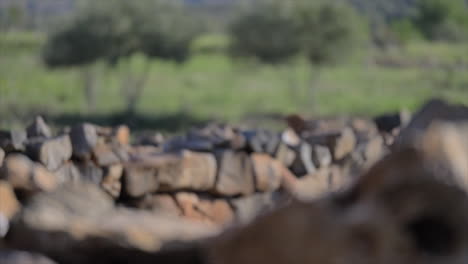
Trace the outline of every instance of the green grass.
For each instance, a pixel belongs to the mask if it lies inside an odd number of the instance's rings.
[[[314,71],[306,64],[300,61],[284,66],[279,67],[234,61],[222,54],[214,52],[197,54],[183,66],[161,61],[151,61],[151,71],[147,86],[138,106],[138,111],[148,116],[174,115],[182,112],[201,120],[214,119],[232,122],[237,122],[252,114],[300,112],[309,115],[328,115],[347,114],[372,115],[404,108],[412,110],[429,98],[437,96],[468,104],[468,77],[463,70],[450,72],[437,68],[387,68],[359,62]],[[19,52],[0,52],[0,126],[12,126],[16,120],[32,118],[31,114],[42,113],[57,115],[88,114],[78,69],[48,70],[41,64],[40,55],[32,49]],[[98,86],[98,108],[94,114],[110,115],[125,110],[125,101],[120,91],[120,84],[126,70],[107,69],[101,64],[95,67]],[[416,43],[407,47],[399,56],[416,60],[427,58],[448,62],[453,61],[468,60],[467,48],[461,45],[442,45]],[[213,37],[200,42],[222,42],[220,38]],[[136,63],[131,70],[139,72],[141,67]]]

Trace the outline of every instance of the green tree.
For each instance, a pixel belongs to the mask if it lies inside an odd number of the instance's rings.
[[[189,57],[190,45],[197,32],[196,24],[185,11],[176,1],[162,0],[156,1],[148,0],[130,1],[120,0],[111,2],[107,1],[85,6],[70,23],[50,36],[43,52],[44,63],[51,68],[62,67],[79,67],[84,75],[84,90],[89,109],[94,110],[96,105],[96,87],[93,81],[93,65],[99,61],[106,61],[109,66],[127,67],[121,83],[122,96],[127,102],[127,111],[133,112],[142,93],[150,70],[150,60],[155,58],[182,62]],[[134,56],[139,56],[136,64]],[[131,69],[137,65],[138,69]]]
[[[417,0],[417,13],[414,19],[414,23],[418,27],[425,37],[431,40],[442,40],[455,41],[466,40],[468,36],[468,12],[465,0]]]

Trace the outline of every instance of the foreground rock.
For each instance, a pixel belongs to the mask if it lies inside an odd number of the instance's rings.
[[[37,195],[26,206],[16,221],[12,223],[11,230],[7,238],[7,243],[16,248],[44,253],[61,263],[95,263],[93,257],[99,256],[104,250],[113,249],[117,252],[119,248],[132,248],[144,251],[157,251],[185,241],[191,241],[215,234],[217,230],[211,225],[205,225],[185,221],[165,215],[160,215],[121,208],[114,208],[113,203],[109,197],[92,185],[78,185],[66,186],[54,192]]]

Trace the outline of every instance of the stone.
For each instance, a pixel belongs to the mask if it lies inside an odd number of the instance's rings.
[[[71,159],[72,153],[72,147],[69,135],[63,135],[52,139],[40,140],[36,142],[31,143],[27,145],[27,152],[33,159],[42,163],[48,170],[53,171],[58,170],[66,162]]]
[[[123,165],[119,164],[115,164],[108,167],[104,168],[104,176],[102,181],[101,184],[102,189],[106,191],[110,196],[114,198],[118,198],[120,195],[122,187],[121,180],[121,179],[123,175]]]
[[[251,221],[260,215],[265,214],[282,205],[286,202],[284,196],[277,192],[268,192],[266,193],[258,193],[250,196],[233,199],[232,198],[231,203],[234,209],[235,219],[235,224],[245,224]]]
[[[20,210],[21,206],[21,205],[17,199],[12,186],[7,182],[2,180],[0,180],[0,213],[4,216],[9,220],[11,220],[16,213]]]
[[[420,145],[421,137],[430,126],[435,122],[443,122],[463,123],[468,120],[468,107],[461,105],[453,105],[441,100],[431,100],[422,106],[420,110],[415,113],[409,123],[401,132],[397,138],[395,144],[402,147],[416,145]]]
[[[296,154],[296,158],[291,166],[291,170],[298,176],[302,176],[313,173],[317,170],[313,162],[312,155],[312,148],[310,144],[304,142],[303,141],[298,148],[295,148]]]
[[[93,155],[94,159],[99,166],[108,166],[116,164],[122,162],[121,158],[119,156],[110,145],[103,143],[102,144],[98,144],[93,150]]]
[[[219,194],[228,196],[243,195],[248,195],[253,193],[255,189],[254,185],[253,166],[249,156],[243,152],[224,151],[216,153],[219,166],[217,182],[216,182],[214,191]]]
[[[4,149],[6,153],[15,152],[20,152],[25,150],[25,146],[27,139],[27,134],[25,130],[17,129],[9,131],[0,131],[0,147]]]
[[[175,216],[182,216],[183,213],[176,200],[174,196],[169,194],[156,194],[154,195],[150,195],[146,196],[140,204],[139,208],[150,210],[156,213],[160,213],[167,214]]]
[[[197,195],[193,193],[182,192],[175,194],[175,198],[182,211],[182,215],[187,219],[194,221],[198,221],[208,223],[210,222],[210,219],[205,215],[198,209],[199,199]]]
[[[52,133],[50,127],[49,127],[41,116],[37,116],[32,124],[29,125],[26,130],[27,132],[27,137],[30,138],[48,138],[52,137]]]
[[[50,191],[58,187],[58,181],[55,175],[51,173],[39,163],[35,163],[25,156],[21,154],[9,154],[7,157],[0,173],[0,178],[6,180],[16,189],[29,192],[46,191]]]
[[[200,197],[193,193],[186,193],[182,192],[175,195],[177,203],[182,210],[183,216],[188,219],[201,222],[212,223],[218,225],[225,225],[229,223],[233,220],[234,216],[233,212],[227,201],[220,199],[213,199]]]
[[[77,167],[75,166],[73,162],[69,161],[64,164],[57,170],[53,172],[56,176],[59,183],[60,184],[75,183],[81,181],[81,174]]]
[[[368,166],[372,165],[383,157],[386,151],[383,138],[380,136],[376,136],[367,143],[365,149],[364,155],[367,165]]]
[[[70,136],[73,148],[73,156],[79,159],[85,160],[90,158],[92,152],[96,146],[98,142],[98,136],[96,128],[94,125],[86,123],[75,126],[71,128]]]
[[[55,264],[57,263],[53,261],[46,257],[42,255],[23,251],[12,250],[0,249],[0,263],[5,264]]]
[[[280,145],[279,145],[276,153],[274,156],[277,160],[281,162],[284,166],[289,167],[291,166],[296,158],[296,153],[289,147],[284,143],[280,143]]]
[[[263,192],[275,191],[280,187],[282,178],[282,165],[279,161],[272,159],[269,155],[263,154],[252,154],[251,157],[253,165],[254,171],[256,191]]]
[[[217,168],[216,160],[213,154],[209,153],[203,153],[188,151],[183,151],[178,159],[177,163],[170,164],[158,168],[158,180],[160,184],[160,189],[163,191],[171,191],[185,189],[200,191],[207,191],[213,189],[215,183]]]
[[[3,165],[3,163],[5,156],[5,152],[1,147],[0,149],[0,167],[4,166]]]
[[[334,159],[337,160],[341,160],[343,159],[350,154],[351,154],[355,147],[357,142],[356,141],[356,137],[352,129],[351,128],[347,128],[342,131],[342,132],[340,136],[336,141],[334,145],[333,151]]]
[[[329,147],[319,145],[315,145],[312,149],[312,159],[314,163],[317,168],[322,168],[330,166],[333,160],[332,154],[328,148]]]
[[[330,168],[321,168],[316,172],[312,174],[306,176],[298,180],[294,189],[295,193],[294,192],[295,197],[301,200],[314,200],[318,198],[322,197],[331,192],[330,187]]]
[[[104,174],[103,169],[90,162],[85,161],[83,162],[75,163],[75,165],[80,173],[82,181],[86,181],[92,183],[96,185],[100,185],[103,180]]]
[[[113,134],[117,142],[121,144],[122,145],[129,145],[130,143],[130,130],[128,126],[124,125],[120,125],[114,129]]]
[[[147,193],[158,191],[159,183],[157,180],[157,169],[153,167],[148,166],[144,166],[140,164],[128,164],[124,166],[123,186],[123,190],[125,195],[136,198],[141,197]]]

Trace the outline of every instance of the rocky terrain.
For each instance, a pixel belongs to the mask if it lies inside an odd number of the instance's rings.
[[[211,124],[200,128],[195,128],[182,135],[166,138],[157,132],[143,136],[133,136],[128,126],[106,127],[86,123],[64,128],[54,133],[42,118],[38,117],[24,130],[0,131],[0,264],[82,263],[196,263],[198,251],[193,249],[210,241],[224,231],[250,224],[253,219],[289,205],[293,201],[311,202],[345,194],[360,180],[360,176],[385,156],[394,153],[403,146],[421,149],[437,162],[431,164],[452,173],[440,182],[449,182],[468,191],[468,166],[463,158],[468,152],[468,145],[463,137],[464,127],[459,124],[468,119],[468,108],[452,105],[436,100],[428,103],[412,116],[404,112],[381,116],[374,119],[352,118],[340,118],[307,120],[298,115],[288,116],[285,121],[288,128],[283,131],[257,130],[246,130],[226,125]],[[139,259],[149,253],[148,262]]]

